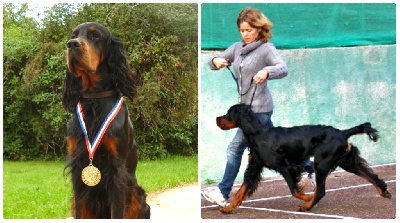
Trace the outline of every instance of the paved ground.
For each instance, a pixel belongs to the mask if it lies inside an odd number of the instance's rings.
[[[159,220],[164,221],[169,219],[180,220],[200,219],[200,210],[199,206],[200,202],[200,199],[198,195],[200,193],[198,184],[196,184],[194,185],[185,186],[172,189],[159,194],[150,194],[148,198],[148,202],[151,208],[151,219]]]
[[[200,199],[198,195],[200,193],[198,184],[188,185],[175,188],[166,191],[161,193],[155,193],[147,195],[147,202],[151,208],[151,216],[150,220],[162,220],[164,221],[169,219],[182,220],[196,219],[200,219],[200,209],[199,207]],[[71,216],[68,220],[69,219],[73,219]]]
[[[260,185],[254,195],[246,200],[241,207],[237,208],[230,214],[223,214],[219,211],[219,207],[210,203],[201,196],[201,218],[206,219],[287,219],[291,218],[302,219],[322,219],[353,218],[376,219],[392,219],[396,218],[396,164],[386,164],[388,165],[372,166],[373,170],[387,183],[388,188],[392,195],[392,199],[381,198],[376,191],[375,187],[362,178],[346,172],[340,171],[334,172],[328,177],[325,197],[309,212],[298,212],[297,208],[302,202],[302,201],[292,197],[284,180],[280,177],[266,179]],[[234,185],[234,190],[239,188],[240,184]],[[204,185],[202,189],[207,188]]]

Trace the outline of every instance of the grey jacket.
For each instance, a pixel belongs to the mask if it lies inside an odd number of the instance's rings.
[[[256,113],[263,113],[272,111],[274,107],[272,97],[267,85],[268,80],[284,78],[288,73],[288,69],[286,64],[273,44],[268,42],[264,43],[258,41],[245,45],[243,40],[232,45],[218,56],[230,61],[232,63],[234,72],[238,82],[239,88],[239,103],[252,104],[252,110]],[[269,75],[267,80],[261,84],[256,85],[255,83],[251,81],[254,75],[262,69],[266,69],[268,71]],[[212,58],[209,63],[209,65],[212,70],[218,70],[212,63]],[[256,87],[256,93],[253,92]]]

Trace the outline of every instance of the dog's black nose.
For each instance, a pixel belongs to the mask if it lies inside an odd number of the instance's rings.
[[[77,48],[81,47],[81,45],[80,41],[79,41],[75,39],[71,39],[73,40],[69,40],[67,43],[67,48],[70,49]]]

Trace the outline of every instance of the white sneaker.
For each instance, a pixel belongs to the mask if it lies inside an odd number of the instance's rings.
[[[225,207],[227,204],[227,198],[226,200],[220,191],[219,188],[209,188],[211,189],[202,190],[201,193],[205,199],[212,203],[215,203],[222,207]]]
[[[308,174],[306,173],[304,174],[303,174],[301,179],[298,183],[298,187],[301,189],[306,189],[307,185],[311,185],[311,186],[313,189],[314,190],[316,186],[315,173]]]
[[[309,177],[305,177],[307,176],[303,174],[301,178],[297,184],[298,188],[302,191],[304,191],[306,188],[308,184],[308,180],[307,178]]]

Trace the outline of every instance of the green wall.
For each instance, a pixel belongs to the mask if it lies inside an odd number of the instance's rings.
[[[310,3],[306,4],[280,3],[260,4],[262,3],[214,4],[206,3],[201,5],[201,45],[202,49],[225,49],[240,38],[236,22],[237,17],[241,10],[246,7],[253,7],[260,10],[273,22],[274,26],[272,31],[274,36],[272,40],[279,49],[311,48],[345,46],[366,45],[387,45],[396,43],[396,5],[393,3],[368,3],[364,4],[356,3],[349,4],[337,3]]]
[[[275,107],[272,119],[276,126],[290,126],[308,124],[325,124],[344,129],[369,121],[380,132],[381,138],[377,143],[372,142],[365,136],[353,136],[350,141],[359,147],[363,156],[372,164],[379,164],[395,162],[396,128],[396,45],[379,45],[378,46],[340,47],[334,48],[279,50],[289,68],[289,75],[285,78],[268,82],[274,98]],[[211,71],[206,63],[217,51],[203,51],[201,55],[201,67],[199,111],[200,131],[199,144],[202,184],[207,180],[219,181],[222,177],[226,160],[226,149],[236,130],[222,131],[215,125],[215,118],[226,113],[227,109],[237,102],[236,86],[228,70],[224,68],[218,71]],[[244,170],[247,164],[245,156],[237,180],[242,180]],[[264,176],[275,175],[275,173],[264,170]]]

